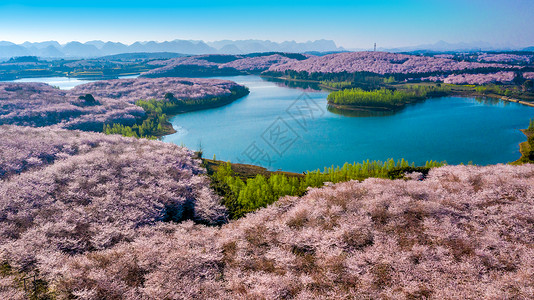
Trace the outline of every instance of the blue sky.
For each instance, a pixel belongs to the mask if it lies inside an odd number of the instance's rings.
[[[339,45],[348,48],[370,48],[374,42],[383,47],[405,46],[432,43],[442,40],[453,43],[482,41],[500,45],[534,46],[534,0],[437,0],[341,1],[332,0],[326,1],[301,0],[293,1],[145,1],[130,0],[126,1],[98,0],[43,1],[23,0],[19,1],[1,0],[0,5],[0,39],[14,42],[56,40],[63,42],[71,41],[108,40],[129,43],[136,41],[186,39],[211,41],[225,39],[269,39],[275,41],[293,40],[302,41],[321,39],[332,39]]]

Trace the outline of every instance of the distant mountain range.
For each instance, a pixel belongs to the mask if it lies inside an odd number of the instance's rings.
[[[161,42],[150,41],[144,42],[136,42],[129,45],[118,42],[106,42],[98,40],[82,43],[75,41],[65,44],[61,44],[56,41],[36,42],[27,42],[20,44],[0,40],[0,59],[22,56],[36,56],[44,58],[89,58],[129,53],[178,53],[187,55],[210,54],[241,54],[265,52],[282,52],[320,54],[339,52],[348,50],[337,46],[333,40],[320,40],[304,42],[287,41],[279,43],[267,40],[254,40],[225,40],[209,42],[190,40],[177,40]],[[378,51],[397,52],[430,51],[438,52],[457,51],[508,51],[513,50],[534,51],[534,46],[522,49],[482,42],[460,43],[448,43],[443,40],[436,43],[407,47],[389,48],[377,47]],[[348,49],[352,51],[371,50],[369,49]]]
[[[426,44],[415,46],[404,47],[390,48],[384,48],[380,47],[376,49],[380,51],[395,52],[403,52],[422,51],[445,52],[455,52],[464,51],[468,52],[479,51],[534,51],[534,47],[520,48],[507,45],[497,45],[485,42],[473,42],[467,43],[463,42],[459,43],[450,43],[443,41],[438,41],[437,43],[431,44]]]
[[[146,42],[136,42],[130,45],[116,42],[105,42],[96,40],[83,43],[74,41],[62,45],[56,41],[36,42],[26,42],[22,44],[17,44],[6,41],[0,41],[0,58],[7,58],[21,56],[36,56],[46,58],[85,58],[96,57],[126,53],[135,53],[142,52],[146,53],[163,52],[190,54],[239,54],[259,52],[270,52],[268,51],[301,53],[306,52],[322,52],[343,51],[344,49],[336,45],[334,41],[328,40],[322,40],[303,42],[288,41],[280,43],[264,40],[239,40],[235,41],[227,40],[212,42],[182,40],[178,40],[161,42],[150,41]]]

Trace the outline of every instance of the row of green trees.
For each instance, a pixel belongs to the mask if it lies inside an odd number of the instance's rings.
[[[534,119],[530,119],[529,126],[523,131],[527,137],[527,141],[525,142],[520,144],[520,150],[522,154],[521,158],[518,161],[514,162],[515,164],[530,163],[534,163]]]
[[[527,129],[526,128],[527,132],[532,133],[534,133],[534,119],[530,119],[529,125]]]
[[[451,88],[447,86],[412,85],[401,89],[389,89],[383,88],[369,91],[358,88],[351,89],[347,89],[330,93],[327,99],[330,104],[347,105],[360,106],[374,108],[384,108],[391,109],[398,108],[408,103],[418,100],[424,99],[431,96],[437,96],[446,94]]]
[[[526,134],[528,138],[527,140],[529,151],[530,152],[523,156],[525,156],[526,160],[531,163],[534,163],[534,119],[531,119],[529,125],[529,126],[526,130]]]
[[[345,164],[341,167],[334,167],[326,168],[322,171],[318,170],[307,173],[303,176],[290,176],[280,173],[274,173],[268,177],[261,175],[245,180],[239,177],[232,169],[230,162],[220,165],[216,172],[211,175],[212,185],[215,191],[223,197],[223,204],[228,208],[231,219],[237,219],[248,213],[273,203],[281,197],[286,195],[299,196],[304,194],[309,187],[321,187],[327,182],[335,183],[352,180],[362,180],[370,177],[389,178],[402,178],[405,172],[416,171],[427,173],[430,168],[441,166],[445,163],[428,161],[424,167],[416,167],[414,163],[411,164],[404,159],[397,161],[391,159],[384,162],[380,161],[365,161],[361,163]]]
[[[330,104],[349,105],[374,107],[395,108],[400,106],[419,97],[423,97],[425,95],[419,95],[414,91],[389,90],[384,88],[376,90],[368,91],[358,88],[353,89],[347,89],[330,93],[327,99]]]
[[[119,134],[123,136],[130,137],[140,138],[155,139],[162,134],[165,130],[165,124],[167,121],[167,114],[160,114],[162,115],[151,116],[143,121],[140,125],[136,124],[132,126],[128,126],[116,123],[111,125],[104,125],[103,133],[107,134]]]

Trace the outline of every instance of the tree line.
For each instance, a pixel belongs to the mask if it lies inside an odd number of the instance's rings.
[[[435,96],[442,93],[445,93],[448,88],[439,86],[440,87],[424,86],[410,86],[404,89],[388,89],[384,88],[368,91],[359,88],[347,89],[330,93],[327,99],[330,104],[346,105],[363,106],[373,108],[383,108],[392,109],[401,107],[405,104],[416,100],[420,100],[430,96]]]
[[[259,175],[253,178],[245,179],[238,176],[233,170],[230,162],[221,164],[211,176],[212,186],[217,193],[223,197],[223,204],[228,208],[230,219],[238,219],[248,213],[276,202],[279,198],[287,195],[294,196],[302,196],[309,187],[320,187],[328,182],[335,183],[352,180],[362,180],[372,177],[396,179],[403,178],[406,172],[419,172],[427,175],[430,168],[442,166],[445,162],[428,161],[425,166],[419,167],[403,159],[397,161],[390,159],[386,161],[366,161],[351,164],[346,163],[341,167],[332,166],[323,170],[308,171],[304,176],[294,176],[278,173],[274,173],[269,176]]]

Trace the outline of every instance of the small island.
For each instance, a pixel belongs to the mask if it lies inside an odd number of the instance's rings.
[[[353,110],[370,110],[385,111],[397,110],[412,102],[435,96],[444,95],[445,93],[444,89],[438,88],[420,86],[416,86],[401,90],[388,89],[384,88],[370,91],[366,91],[360,88],[346,89],[330,93],[327,99],[330,106],[340,109]]]

